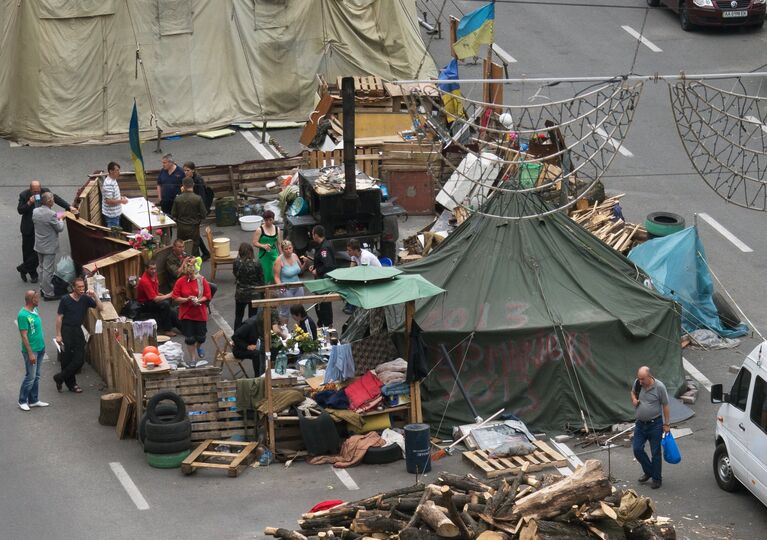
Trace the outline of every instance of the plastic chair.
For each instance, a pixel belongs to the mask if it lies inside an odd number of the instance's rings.
[[[379,261],[383,267],[391,267],[393,266],[393,262],[390,258],[386,257],[382,257],[378,259],[380,260]]]

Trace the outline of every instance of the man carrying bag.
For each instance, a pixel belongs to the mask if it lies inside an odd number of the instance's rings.
[[[663,433],[670,433],[670,416],[668,394],[664,384],[652,376],[649,366],[642,366],[638,371],[636,380],[631,391],[632,403],[636,410],[636,421],[633,440],[633,449],[634,455],[642,467],[643,475],[637,480],[643,484],[652,478],[651,489],[659,489],[662,484],[662,467],[661,444]],[[646,442],[650,443],[651,459],[647,455],[644,448]]]

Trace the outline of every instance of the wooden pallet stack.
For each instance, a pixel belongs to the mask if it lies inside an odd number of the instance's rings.
[[[222,381],[221,369],[215,367],[174,371],[155,379],[149,379],[144,382],[144,402],[161,391],[173,391],[184,400],[192,427],[191,439],[194,443],[211,439],[226,439],[233,436],[245,436],[245,420],[241,412],[236,409],[236,381]]]
[[[643,225],[627,223],[623,219],[614,220],[613,210],[625,194],[620,194],[589,206],[583,205],[570,213],[570,218],[590,232],[609,246],[621,253],[625,254],[638,244],[648,240],[647,232]]]
[[[386,492],[319,512],[303,514],[298,521],[300,530],[266,527],[263,533],[286,540],[331,539],[353,540],[365,538],[409,540],[436,540],[440,538],[459,538],[463,540],[507,540],[511,539],[542,540],[569,538],[624,538],[629,540],[675,538],[675,529],[666,520],[650,520],[655,507],[649,498],[638,496],[635,492],[614,490],[599,460],[589,460],[570,476],[547,475],[535,476],[522,469],[516,475],[489,481],[481,481],[470,475],[462,476],[442,472],[431,485],[418,484]]]

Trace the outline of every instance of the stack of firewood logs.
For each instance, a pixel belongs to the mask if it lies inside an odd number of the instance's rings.
[[[650,519],[654,511],[653,501],[630,490],[625,492],[614,490],[599,461],[589,460],[570,476],[527,474],[525,467],[516,475],[484,482],[470,475],[463,476],[442,472],[432,485],[419,484],[394,490],[318,512],[303,514],[298,522],[300,530],[267,527],[263,533],[285,540],[350,540],[363,539],[437,540],[441,538],[454,538],[462,540],[542,540],[572,538],[587,538],[641,540],[675,538],[675,530],[669,523]]]

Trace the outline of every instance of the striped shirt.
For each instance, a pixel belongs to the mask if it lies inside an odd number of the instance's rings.
[[[101,188],[102,204],[102,214],[106,217],[112,218],[121,216],[122,212],[122,205],[108,205],[105,200],[112,199],[121,199],[120,189],[117,180],[107,176],[104,180]]]

